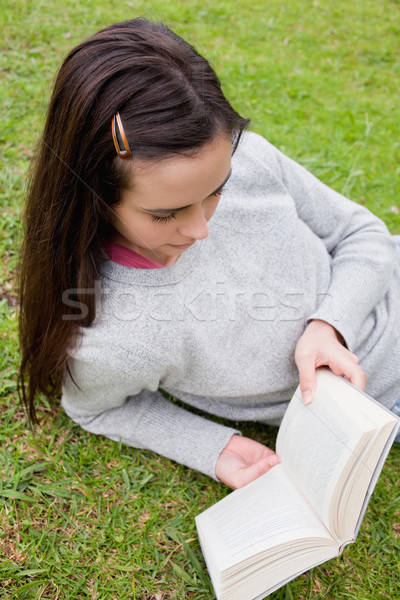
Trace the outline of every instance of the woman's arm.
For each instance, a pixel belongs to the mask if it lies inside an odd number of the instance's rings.
[[[396,246],[394,241],[383,222],[364,207],[346,198],[320,181],[300,165],[283,154],[263,138],[255,134],[250,134],[252,147],[256,157],[262,164],[267,166],[283,184],[293,199],[298,217],[322,242],[331,257],[331,279],[329,287],[319,298],[317,309],[309,315],[307,321],[320,320],[331,324],[342,336],[347,347],[351,352],[355,351],[362,323],[384,296],[389,287],[396,262]]]
[[[237,430],[219,424],[195,414],[166,399],[160,392],[146,389],[137,390],[139,382],[131,371],[128,379],[123,365],[110,367],[110,363],[104,364],[99,360],[90,364],[71,361],[70,369],[79,389],[67,375],[63,388],[62,404],[65,411],[72,420],[91,433],[105,436],[115,441],[121,441],[135,448],[148,449],[205,474],[217,479],[215,470],[218,457],[229,441],[233,434],[240,434]]]
[[[331,276],[329,286],[319,297],[319,302],[315,310],[306,317],[307,328],[297,344],[295,355],[304,400],[311,401],[315,390],[315,370],[318,366],[327,365],[336,373],[344,376],[361,389],[365,387],[366,375],[358,364],[357,351],[363,322],[385,295],[390,285],[396,261],[396,249],[394,241],[383,222],[364,207],[351,201],[324,184],[296,162],[288,158],[263,138],[251,133],[250,145],[261,164],[268,167],[275,177],[279,179],[294,200],[293,210],[302,221],[324,245],[331,258]],[[288,219],[294,214],[289,210]]]
[[[145,373],[146,360],[143,355],[143,372],[136,371],[132,352],[128,353],[121,347],[99,345],[93,340],[84,347],[79,348],[75,358],[70,360],[69,367],[73,380],[67,373],[63,388],[62,403],[65,412],[85,430],[137,448],[148,449],[221,481],[232,488],[240,487],[264,473],[279,460],[274,452],[258,442],[241,436],[238,430],[219,424],[184,409],[166,398],[158,390],[144,389],[155,385],[151,375]]]

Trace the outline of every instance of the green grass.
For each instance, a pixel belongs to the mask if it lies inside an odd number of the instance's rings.
[[[72,423],[58,408],[42,404],[42,428],[33,436],[17,403],[15,376],[18,363],[14,277],[26,172],[41,128],[54,75],[64,55],[79,41],[109,23],[140,15],[163,20],[210,58],[220,76],[228,96],[241,113],[251,118],[255,129],[330,185],[376,212],[394,233],[400,233],[400,65],[398,41],[400,33],[400,5],[398,1],[345,0],[279,0],[259,1],[203,0],[144,2],[55,0],[0,0],[1,61],[0,248],[1,259],[0,300],[0,361],[1,365],[0,402],[0,598],[68,600],[80,599],[123,600],[211,599],[213,594],[195,532],[194,515],[228,493],[227,489],[206,477],[146,451],[138,451],[86,433]],[[399,447],[392,449],[368,509],[356,544],[347,547],[342,556],[310,571],[271,595],[272,600],[310,599],[315,598],[365,600],[398,597],[400,534]],[[242,433],[273,446],[275,429],[243,423]]]

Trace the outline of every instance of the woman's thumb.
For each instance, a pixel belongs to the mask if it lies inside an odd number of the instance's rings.
[[[314,366],[309,367],[303,367],[299,368],[300,387],[302,398],[303,404],[311,404],[314,398],[316,385],[316,381],[315,370]]]

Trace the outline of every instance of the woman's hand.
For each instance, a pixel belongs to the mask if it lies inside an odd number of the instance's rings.
[[[321,366],[328,366],[335,374],[343,376],[361,390],[365,390],[366,375],[358,364],[358,357],[345,348],[343,339],[334,327],[324,321],[316,320],[310,322],[297,344],[295,352],[295,361],[298,368],[300,380],[300,386],[303,401],[307,404],[311,403],[314,397],[316,386],[315,369]]]
[[[254,480],[266,472],[273,466],[280,461],[276,453],[257,441],[237,435],[233,435],[230,440],[221,453],[216,464],[216,475],[225,484],[233,489],[240,488]]]

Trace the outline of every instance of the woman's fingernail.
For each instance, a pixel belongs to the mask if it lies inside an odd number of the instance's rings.
[[[307,404],[311,404],[312,400],[312,392],[310,391],[304,391],[302,394],[302,399],[304,404],[309,405]]]

